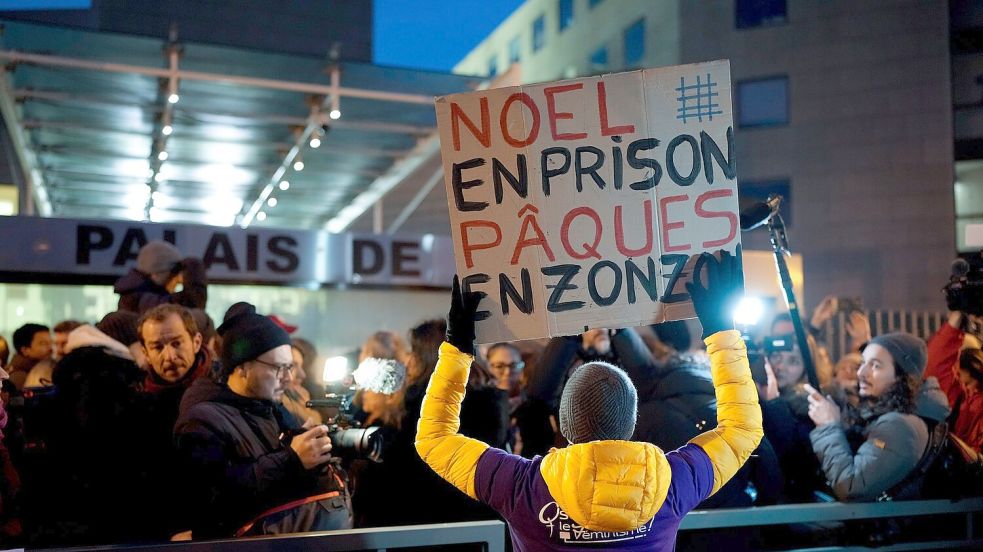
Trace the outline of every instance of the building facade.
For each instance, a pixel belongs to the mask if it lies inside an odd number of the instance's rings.
[[[709,0],[700,2],[680,0],[528,0],[454,68],[465,74],[493,75],[518,62],[523,82],[539,82],[633,69],[723,59],[731,60],[738,169],[742,205],[774,193],[783,194],[791,248],[804,257],[806,307],[814,307],[824,295],[861,296],[869,309],[901,308],[937,311],[945,308],[940,289],[948,279],[950,262],[956,254],[954,199],[953,107],[950,68],[949,4],[944,1]],[[743,235],[746,248],[768,249],[767,231],[757,230]]]

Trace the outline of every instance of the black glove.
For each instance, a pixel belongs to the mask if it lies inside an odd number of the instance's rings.
[[[719,261],[710,253],[702,253],[695,265],[692,281],[685,285],[690,294],[696,313],[703,327],[703,339],[720,331],[734,329],[733,313],[743,293],[743,276],[740,245],[735,256],[726,251],[721,251]],[[700,280],[702,271],[707,273],[707,287],[703,286]]]
[[[446,341],[462,352],[473,356],[475,354],[474,343],[476,338],[475,331],[475,314],[482,295],[477,292],[462,293],[458,276],[455,274],[452,286],[452,299],[447,321]]]

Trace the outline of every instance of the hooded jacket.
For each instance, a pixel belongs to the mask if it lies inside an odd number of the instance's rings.
[[[120,295],[117,309],[135,312],[140,314],[160,304],[173,303],[190,308],[204,309],[207,301],[207,278],[204,265],[199,259],[188,258],[182,261],[183,290],[175,293],[168,292],[166,288],[155,282],[146,274],[135,269],[131,269],[128,273],[117,280],[114,285],[114,292]]]
[[[458,434],[458,416],[472,358],[446,342],[440,348],[440,358],[425,397],[415,445],[422,458],[441,476],[462,491],[496,509],[508,522],[515,550],[579,549],[585,544],[601,544],[617,550],[673,550],[677,527],[685,514],[718,489],[735,473],[759,443],[762,433],[756,389],[751,379],[743,342],[737,331],[724,331],[706,339],[718,401],[718,427],[691,440],[686,446],[666,454],[653,444],[624,441],[597,441],[572,445],[531,460],[509,454]]]
[[[862,432],[863,442],[854,451],[842,424],[833,423],[820,426],[810,431],[810,440],[829,484],[838,499],[844,501],[873,501],[902,481],[915,468],[925,451],[928,443],[929,429],[926,420],[936,423],[944,421],[949,412],[945,396],[934,377],[929,378],[920,385],[916,401],[916,415],[897,412],[871,413]]]

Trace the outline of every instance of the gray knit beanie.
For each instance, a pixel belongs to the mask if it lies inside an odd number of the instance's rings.
[[[149,242],[139,250],[137,260],[137,270],[145,274],[149,275],[167,272],[171,271],[175,265],[182,260],[182,256],[178,249],[173,245],[167,242],[159,240],[155,240]]]
[[[623,370],[605,362],[590,362],[579,367],[569,379],[562,393],[559,412],[560,433],[570,442],[576,444],[599,440],[629,440],[634,432],[637,415],[637,392],[631,381]]]
[[[891,354],[895,365],[899,370],[920,380],[926,368],[927,360],[927,350],[925,342],[921,339],[910,334],[902,332],[894,332],[875,337],[868,343],[878,345],[884,348]]]

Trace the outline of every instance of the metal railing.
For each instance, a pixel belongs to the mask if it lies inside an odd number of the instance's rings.
[[[871,332],[873,336],[899,331],[907,332],[926,340],[937,331],[946,320],[946,314],[942,312],[890,310],[877,310],[875,311],[866,311],[871,327]],[[822,328],[826,343],[831,357],[834,362],[847,352],[849,345],[849,337],[846,330],[847,313],[840,312],[833,316]]]
[[[978,539],[975,533],[974,516],[983,513],[983,496],[956,501],[946,500],[895,501],[865,503],[847,503],[835,502],[815,504],[793,504],[748,508],[693,511],[684,518],[680,526],[680,531],[729,528],[846,521],[886,518],[904,518],[941,515],[965,514],[965,532],[963,538],[913,542],[901,542],[887,546],[877,547],[878,551],[900,550],[983,549],[983,539]],[[807,550],[845,550],[850,548],[825,546]]]
[[[55,552],[59,550],[75,552],[93,551],[162,552],[308,552],[312,550],[323,552],[372,550],[383,551],[417,547],[430,547],[453,544],[474,544],[475,548],[490,552],[505,552],[505,525],[500,520],[485,521],[346,530],[211,541],[172,543],[147,545],[105,546],[57,549],[46,549],[46,552]]]
[[[315,550],[327,552],[349,550],[394,550],[413,547],[431,547],[450,544],[470,544],[489,552],[502,552],[505,548],[505,525],[499,521],[472,522],[378,528],[251,538],[246,539],[131,546],[75,548],[62,550],[83,551],[123,550],[135,552],[296,552]],[[943,514],[952,515],[965,515],[965,533],[962,538],[915,542],[903,542],[882,547],[876,550],[983,549],[983,540],[976,538],[974,516],[983,513],[983,497],[956,501],[938,500],[856,503],[793,504],[739,509],[704,510],[691,512],[681,522],[680,531],[718,529],[887,518],[905,518]],[[811,550],[841,550],[845,548],[825,547]]]

